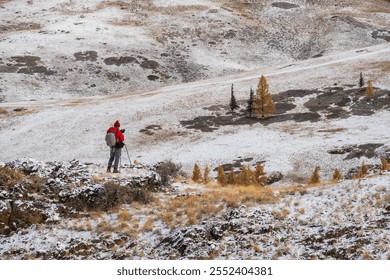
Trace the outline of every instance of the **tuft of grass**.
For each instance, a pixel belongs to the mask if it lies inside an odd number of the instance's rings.
[[[150,216],[146,221],[143,226],[143,231],[152,231],[154,224],[153,220]]]
[[[320,182],[320,176],[319,174],[320,166],[316,166],[314,170],[310,179],[310,182],[309,183],[314,185],[315,184],[319,184]]]
[[[272,211],[273,216],[278,219],[281,220],[285,220],[290,213],[291,212],[287,209],[285,208],[280,211],[275,211],[277,210]]]
[[[343,176],[340,170],[336,168],[334,171],[332,178],[333,183],[334,182],[338,182],[343,180]]]
[[[126,222],[130,221],[132,217],[131,213],[126,209],[120,209],[118,213],[118,217],[119,221]]]

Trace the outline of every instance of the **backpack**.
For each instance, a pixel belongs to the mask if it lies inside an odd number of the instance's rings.
[[[108,132],[105,137],[106,144],[110,147],[112,147],[116,145],[116,140],[115,133],[113,132]]]

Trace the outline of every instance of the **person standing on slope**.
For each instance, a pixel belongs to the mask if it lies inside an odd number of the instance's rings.
[[[111,172],[111,168],[113,163],[114,163],[114,168],[113,173],[119,173],[118,167],[121,155],[121,149],[123,148],[124,144],[124,137],[123,133],[126,131],[124,129],[120,130],[120,122],[117,120],[114,124],[114,126],[109,128],[107,131],[107,135],[109,133],[114,133],[115,137],[116,143],[115,145],[110,147],[110,159],[109,157],[107,172]]]

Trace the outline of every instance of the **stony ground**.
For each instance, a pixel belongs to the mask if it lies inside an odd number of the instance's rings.
[[[162,185],[160,174],[156,168],[141,165],[127,166],[121,175],[112,176],[96,173],[96,167],[76,161],[68,162],[44,163],[25,158],[7,164],[0,168],[1,177],[0,232],[0,258],[5,259],[320,259],[386,259],[390,258],[388,245],[390,204],[389,174],[378,167],[370,167],[366,178],[319,184],[282,187],[238,186],[220,187],[213,185],[204,186],[183,181]]]
[[[59,97],[80,96],[111,95],[120,92],[139,92],[164,86],[189,82],[262,68],[269,66],[328,55],[336,52],[370,46],[390,41],[389,18],[389,7],[386,1],[357,2],[353,1],[274,1],[229,1],[217,0],[177,1],[171,4],[156,0],[130,1],[67,1],[63,0],[49,1],[32,0],[27,2],[5,1],[0,2],[0,101],[28,100],[33,99],[39,100],[51,98],[53,94]]]

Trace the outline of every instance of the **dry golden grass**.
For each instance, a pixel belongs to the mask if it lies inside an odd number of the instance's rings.
[[[222,210],[222,205],[219,205],[219,200],[221,199],[215,197],[211,192],[207,192],[202,195],[193,195],[176,197],[168,200],[166,204],[165,209],[166,210],[159,214],[161,219],[168,227],[172,228],[177,225],[190,225],[197,224],[203,218],[216,214]]]
[[[380,208],[385,207],[389,205],[390,205],[390,194],[385,194],[382,198],[382,194],[380,193],[376,193],[376,198],[375,207]]]
[[[251,10],[254,5],[258,6],[263,4],[259,3],[261,2],[253,3],[233,1],[230,3],[226,3],[227,8],[233,10],[236,14],[245,18],[251,21],[255,26],[260,27],[264,27],[264,25],[258,17],[254,15],[251,11]]]
[[[174,226],[174,212],[172,211],[170,212],[166,212],[161,215],[161,219],[169,228],[173,228]]]
[[[356,174],[355,179],[361,179],[365,177],[369,174],[369,169],[365,162],[363,161],[359,171],[357,175]]]
[[[5,166],[6,167],[0,167],[0,185],[2,185],[6,187],[9,187],[13,185],[22,181],[25,177],[25,175],[21,172],[13,169],[9,167]]]
[[[109,222],[107,218],[103,217],[101,221],[100,220],[97,226],[97,231],[100,232],[112,232],[114,230],[114,226]]]
[[[362,256],[363,260],[372,260],[372,257],[370,253],[365,251],[364,251]]]
[[[78,98],[80,99],[76,99],[68,101],[69,102],[64,105],[64,106],[68,107],[72,107],[81,105],[91,102],[89,101],[88,100],[83,98]]]
[[[299,186],[289,186],[279,187],[278,190],[280,192],[280,196],[285,197],[283,196],[290,195],[295,195],[296,193],[300,193],[300,195],[305,195],[310,187],[313,187],[311,186],[297,185]]]
[[[280,220],[283,220],[287,218],[287,217],[290,213],[291,212],[287,209],[285,208],[279,211],[275,211],[277,210],[272,211],[272,213],[275,217],[276,218]]]
[[[104,181],[103,177],[99,176],[94,176],[91,178],[91,182],[96,183],[100,183]]]
[[[131,220],[132,216],[130,212],[126,209],[120,209],[118,212],[118,218],[120,222],[129,222]]]
[[[142,25],[142,22],[137,20],[129,19],[121,19],[123,20],[108,21],[107,23],[114,26],[128,26],[137,27]]]
[[[150,216],[146,221],[143,226],[143,231],[151,231],[153,230],[154,222],[152,218]]]
[[[229,207],[237,207],[244,204],[251,205],[261,203],[267,204],[277,202],[278,198],[274,193],[272,188],[253,185],[246,186],[240,185],[231,185],[222,187],[218,184],[211,184],[211,183],[207,185],[209,192],[204,195],[212,201],[217,202],[223,202]]]
[[[7,109],[1,108],[0,109],[0,115],[7,115],[9,113]]]

